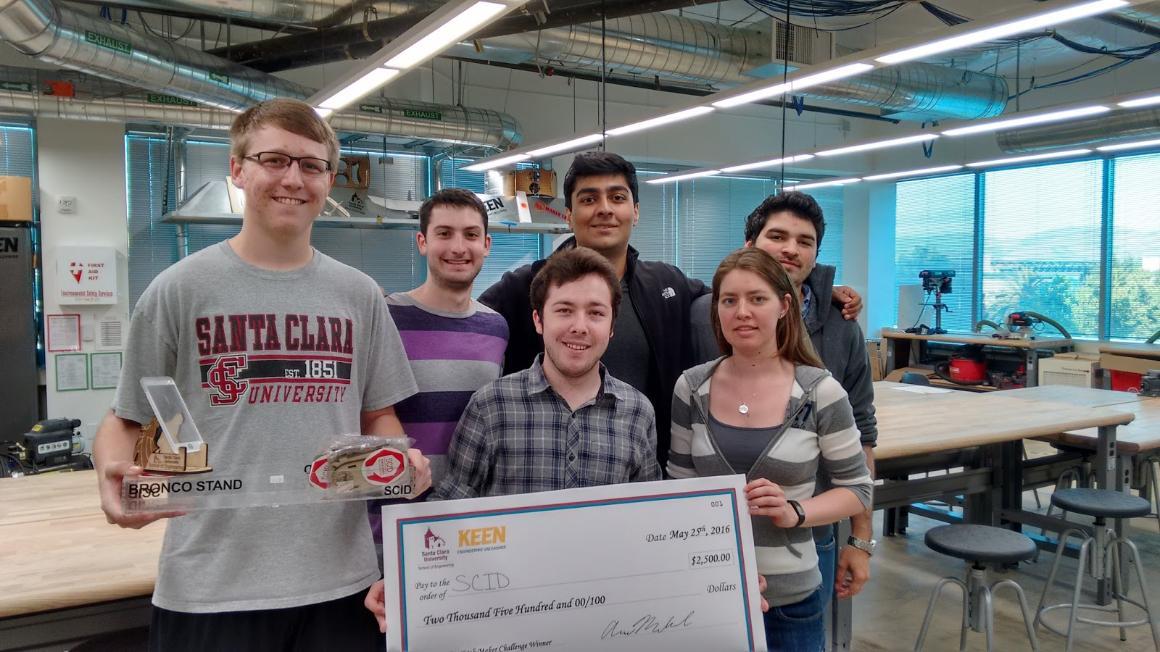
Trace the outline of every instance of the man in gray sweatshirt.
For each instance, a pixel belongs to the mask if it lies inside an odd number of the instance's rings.
[[[746,218],[745,245],[761,248],[780,262],[799,292],[803,316],[813,345],[828,370],[839,382],[848,395],[871,473],[874,469],[873,448],[876,444],[877,430],[873,402],[873,386],[864,336],[856,321],[848,320],[829,302],[835,273],[835,267],[817,264],[817,254],[826,228],[822,209],[810,195],[791,191],[768,197]],[[840,598],[852,597],[860,591],[870,576],[869,563],[875,544],[872,538],[872,511],[868,510],[851,519],[852,535],[841,550],[837,566],[837,591]],[[720,355],[710,321],[711,295],[705,295],[694,302],[691,315],[694,335],[694,357],[698,363],[714,359]],[[833,528],[825,526],[814,531],[826,590],[831,591],[835,581]]]

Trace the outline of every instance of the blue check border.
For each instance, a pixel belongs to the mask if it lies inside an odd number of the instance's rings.
[[[753,627],[748,600],[749,591],[748,586],[749,579],[745,571],[744,551],[740,537],[740,513],[736,492],[731,488],[678,492],[670,492],[623,498],[599,499],[525,506],[502,509],[491,509],[457,512],[435,516],[413,517],[397,519],[395,528],[399,590],[399,622],[403,651],[409,650],[406,593],[406,570],[403,532],[405,527],[473,518],[578,509],[604,506],[722,496],[729,498],[733,519],[734,542],[738,553],[738,568],[742,586],[740,602],[746,625],[748,649],[754,651]]]

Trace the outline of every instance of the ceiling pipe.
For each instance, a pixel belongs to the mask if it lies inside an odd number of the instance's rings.
[[[1099,115],[1095,117],[995,133],[996,141],[1002,152],[1015,154],[1034,153],[1063,146],[1082,147],[1098,146],[1156,138],[1160,138],[1160,108],[1143,108]]]

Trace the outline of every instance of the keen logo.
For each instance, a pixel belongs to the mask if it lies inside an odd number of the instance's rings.
[[[662,298],[666,299],[670,299],[676,296],[675,290],[670,286],[663,289],[661,294]]]
[[[506,526],[495,526],[489,527],[464,529],[458,531],[458,548],[463,548],[489,546],[506,543]]]
[[[19,253],[19,239],[15,237],[4,237],[0,239],[0,253]]]

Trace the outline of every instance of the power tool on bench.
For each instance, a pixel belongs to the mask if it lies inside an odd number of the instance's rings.
[[[72,465],[74,452],[79,453],[83,448],[83,440],[76,429],[82,424],[79,419],[58,418],[39,421],[16,443],[9,449],[17,458],[27,471],[34,473],[51,468]]]

